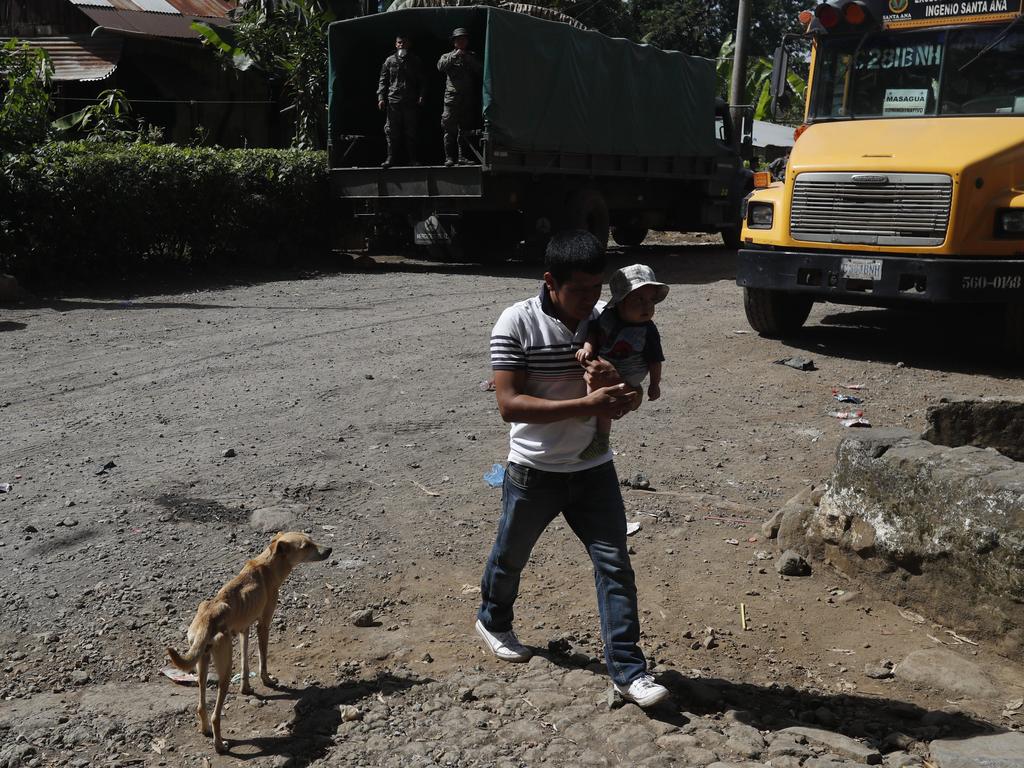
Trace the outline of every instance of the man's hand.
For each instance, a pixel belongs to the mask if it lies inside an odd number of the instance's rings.
[[[634,408],[637,393],[629,388],[627,384],[619,384],[614,386],[599,388],[586,397],[593,409],[593,416],[602,417],[613,419],[619,419]]]
[[[612,364],[603,358],[598,357],[589,360],[585,366],[585,370],[584,377],[587,384],[591,389],[595,389],[614,386],[622,383],[622,379],[618,372]]]
[[[384,110],[385,106],[385,101],[383,100],[379,100],[378,103],[378,109],[380,110]]]
[[[651,383],[648,388],[648,398],[652,401],[656,400],[660,398],[661,394],[660,384]]]

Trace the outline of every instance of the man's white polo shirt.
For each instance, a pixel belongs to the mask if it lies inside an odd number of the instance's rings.
[[[589,322],[596,321],[603,304],[596,306],[588,321],[581,322],[574,333],[556,317],[546,287],[542,288],[539,296],[515,304],[504,311],[492,330],[490,345],[492,370],[527,371],[526,394],[549,400],[567,400],[586,396],[586,388],[582,368],[575,358],[575,353],[585,341]],[[596,432],[596,418],[570,419],[547,424],[511,423],[509,461],[525,466],[552,472],[572,472],[588,469],[611,460],[612,452],[585,461],[578,456],[591,442]]]

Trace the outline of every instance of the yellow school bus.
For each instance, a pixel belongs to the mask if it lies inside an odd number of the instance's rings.
[[[813,302],[882,306],[936,304],[995,304],[1005,308],[1007,338],[1018,353],[1024,346],[1024,23],[1021,0],[829,0],[800,15],[812,43],[804,119],[781,181],[759,173],[755,190],[746,200],[737,271],[749,324],[762,335],[779,336],[794,332],[806,321]],[[785,82],[785,48],[776,53],[775,83]]]

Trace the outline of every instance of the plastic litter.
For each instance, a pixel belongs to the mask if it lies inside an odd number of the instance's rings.
[[[626,535],[630,536],[638,532],[641,528],[641,522],[627,522],[626,527]]]
[[[840,422],[842,426],[848,428],[871,427],[871,424],[869,420],[863,417],[857,417],[855,418],[845,419]]]
[[[817,370],[814,361],[810,359],[802,357],[791,357],[774,361],[775,363],[796,369],[802,371],[812,371]]]
[[[861,418],[864,414],[863,411],[858,410],[856,411],[830,411],[827,415],[833,418],[846,420],[845,419]]]
[[[495,391],[495,383],[493,379],[481,381],[478,385],[479,391]]]
[[[865,385],[859,384],[840,384],[840,388],[852,390],[857,391],[865,389]]]
[[[861,398],[856,396],[845,394],[834,394],[834,398],[837,402],[852,404],[863,404],[864,400]]]
[[[13,487],[10,483],[0,483],[0,493],[10,493]]]
[[[504,467],[500,464],[496,463],[492,465],[491,470],[483,475],[483,478],[491,488],[502,486],[505,472]]]

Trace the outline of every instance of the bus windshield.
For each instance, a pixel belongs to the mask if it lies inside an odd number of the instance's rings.
[[[877,32],[855,37],[822,37],[819,42],[810,116],[812,120],[867,118],[892,118],[949,115],[1024,115],[1024,27],[1014,25],[907,32]]]

